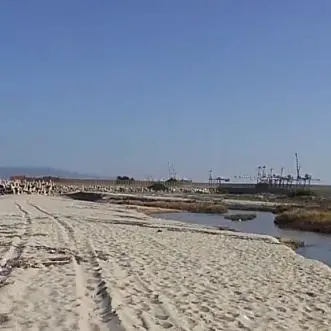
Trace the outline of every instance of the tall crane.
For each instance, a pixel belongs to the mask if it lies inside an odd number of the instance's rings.
[[[319,179],[312,178],[312,176],[311,175],[307,173],[303,176],[302,177],[300,173],[301,169],[301,166],[299,162],[298,153],[295,153],[296,165],[296,184],[297,186],[300,185],[306,186],[308,183],[308,187],[312,186],[311,185],[311,182],[318,182],[321,180]]]
[[[211,168],[209,171],[209,183],[210,185],[216,182],[217,184],[221,184],[223,182],[229,182],[230,180],[231,179],[227,177],[219,176],[214,178],[213,175],[213,171]]]
[[[213,181],[213,178],[212,174],[213,170],[211,168],[209,171],[209,185],[212,185]]]
[[[175,171],[173,163],[168,162],[168,169],[169,179],[176,179],[176,171]]]
[[[173,162],[172,164],[171,168],[172,166],[172,170],[173,178],[176,179],[177,179],[177,174],[174,167]]]
[[[258,169],[258,175],[257,176],[259,182],[260,180],[262,175],[261,170],[262,172],[262,166],[259,166]]]
[[[298,186],[301,182],[301,178],[302,179],[300,175],[301,166],[300,166],[298,157],[298,153],[296,151],[295,155],[296,163],[296,183]]]

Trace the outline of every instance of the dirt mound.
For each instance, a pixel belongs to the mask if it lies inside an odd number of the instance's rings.
[[[166,186],[162,183],[154,183],[154,184],[148,187],[150,189],[154,191],[168,191],[168,187]]]
[[[104,195],[100,193],[86,192],[75,192],[73,193],[69,193],[64,195],[75,200],[79,200],[96,202],[102,200]]]

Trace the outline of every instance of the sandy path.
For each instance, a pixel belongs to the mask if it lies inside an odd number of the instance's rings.
[[[127,209],[123,206],[92,203],[40,196],[18,197],[12,196],[0,199],[0,251],[1,255],[0,284],[0,330],[80,330],[84,331],[109,330],[180,330],[184,331],[257,330],[331,330],[331,269],[316,261],[310,261],[294,254],[292,250],[267,237],[213,231],[193,226],[154,220],[134,210]]]
[[[29,203],[23,198],[10,198],[0,201],[1,209],[1,224],[10,224],[12,217],[20,218],[20,222],[14,230],[19,236],[15,237],[1,261],[1,276],[0,281],[5,285],[0,288],[1,304],[1,316],[5,316],[6,323],[2,327],[9,330],[80,330],[84,331],[93,330],[123,330],[117,317],[112,311],[111,302],[98,260],[97,254],[90,245],[87,236],[74,229],[72,225],[64,219],[58,218],[42,208],[38,202],[44,198],[31,198]],[[3,212],[7,207],[7,213]],[[6,237],[6,232],[2,236]]]

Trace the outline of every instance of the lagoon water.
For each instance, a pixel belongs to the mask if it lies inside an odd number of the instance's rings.
[[[188,212],[159,214],[155,216],[164,219],[210,226],[221,227],[225,227],[237,230],[241,232],[264,234],[299,240],[305,242],[305,247],[302,247],[296,250],[297,253],[309,258],[319,260],[328,265],[331,266],[331,235],[285,229],[281,229],[274,225],[274,219],[275,215],[269,212],[255,212],[230,210],[229,213],[240,214],[254,213],[258,216],[255,219],[250,221],[236,222],[225,219],[224,216],[215,214],[187,213]]]

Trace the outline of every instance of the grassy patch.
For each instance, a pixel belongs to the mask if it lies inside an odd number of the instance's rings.
[[[296,209],[285,211],[276,216],[274,221],[277,226],[284,228],[289,228],[306,231],[310,231],[327,233],[331,233],[331,211],[325,210],[314,210]]]
[[[133,199],[135,200],[127,199],[120,200],[114,199],[107,200],[111,203],[129,205],[130,205],[159,208],[171,210],[192,212],[193,213],[215,213],[222,214],[227,212],[227,207],[222,204],[218,203],[212,203],[192,201],[177,201],[155,200],[157,201],[149,200],[139,200]]]
[[[179,200],[166,200],[161,198],[157,200],[149,198],[136,196],[137,197],[129,196],[131,197],[116,196],[112,196],[107,198],[107,202],[117,204],[135,206],[148,207],[152,207],[161,209],[180,211],[184,211],[196,213],[213,213],[222,214],[227,212],[228,208],[223,204],[219,202],[210,202],[191,200],[187,200],[183,201]],[[89,201],[102,201],[103,196],[102,194],[86,192],[78,192],[74,193],[65,195],[73,199]]]
[[[255,219],[257,215],[255,214],[228,214],[223,216],[225,217],[223,218],[233,221],[246,221]]]
[[[286,192],[286,195],[291,198],[298,197],[312,197],[316,196],[316,193],[310,190],[301,188],[303,189],[299,189],[291,190]]]

